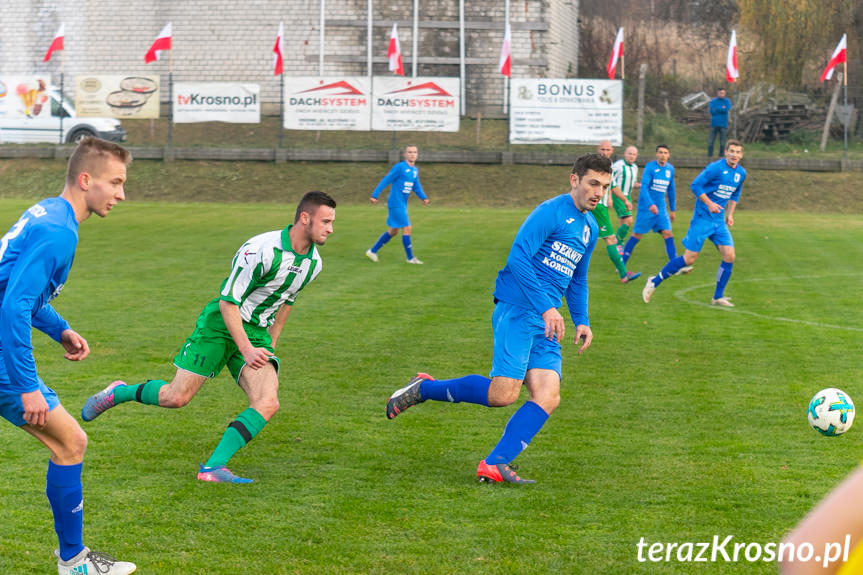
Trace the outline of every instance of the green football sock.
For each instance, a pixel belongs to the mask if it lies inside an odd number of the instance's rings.
[[[267,422],[261,414],[250,407],[238,415],[237,419],[229,424],[215,450],[205,464],[206,467],[218,467],[226,465],[229,459],[240,449],[248,443],[263,429]]]
[[[617,250],[617,244],[612,244],[610,245],[606,245],[606,247],[609,257],[617,270],[621,278],[625,277],[627,272],[626,266]]]
[[[618,243],[622,245],[629,231],[630,227],[625,224],[621,224],[616,231],[616,235]]]
[[[168,382],[161,380],[149,380],[143,383],[134,385],[120,386],[116,387],[114,391],[114,403],[117,404],[131,401],[135,401],[149,405],[159,405],[158,397],[159,391],[163,386],[168,385]]]

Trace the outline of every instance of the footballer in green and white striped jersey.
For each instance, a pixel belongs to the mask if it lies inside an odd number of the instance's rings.
[[[634,184],[637,180],[638,166],[634,163],[628,163],[622,158],[614,162],[612,166],[612,179],[611,188],[619,188],[626,197],[631,200],[631,193]]]
[[[306,255],[298,254],[291,249],[289,226],[281,231],[272,231],[253,237],[240,247],[233,260],[231,273],[221,285],[221,299],[238,305],[244,322],[261,327],[269,327],[273,322],[277,311],[284,304],[292,305],[298,293],[321,272],[322,260],[316,245],[312,244]]]

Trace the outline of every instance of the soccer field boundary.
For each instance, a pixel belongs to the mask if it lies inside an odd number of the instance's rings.
[[[713,306],[712,304],[687,298],[688,293],[698,289],[713,288],[716,282],[712,282],[694,285],[674,291],[675,298],[688,304],[711,308],[730,313],[738,313],[773,321],[792,323],[827,329],[836,329],[857,332],[863,332],[863,327],[846,326],[770,315],[743,309],[738,307],[730,308]],[[735,281],[735,283],[761,282],[812,279],[821,279],[829,277],[861,277],[863,273],[851,273],[785,276],[749,278]]]

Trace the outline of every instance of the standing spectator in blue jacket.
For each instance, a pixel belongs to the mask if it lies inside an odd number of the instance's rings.
[[[718,133],[720,143],[719,146],[718,156],[721,157],[725,149],[727,132],[729,123],[729,114],[732,107],[732,102],[727,98],[725,89],[721,87],[717,89],[717,96],[710,101],[709,106],[709,110],[711,117],[711,122],[708,143],[708,157],[712,159],[715,139]]]

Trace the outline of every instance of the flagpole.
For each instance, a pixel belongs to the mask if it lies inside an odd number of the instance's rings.
[[[280,75],[280,123],[279,130],[278,147],[281,148],[283,144],[284,118],[284,71]]]
[[[171,48],[169,51],[169,107],[168,111],[169,115],[168,134],[168,148],[172,150],[172,136],[173,114],[173,80],[172,76],[173,66],[173,30],[171,34],[172,38]]]
[[[64,71],[65,49],[61,51],[60,85],[60,104],[59,113],[60,121],[59,140],[59,144],[62,145],[64,141],[63,132],[63,120],[65,111],[64,100]]]
[[[848,126],[851,116],[849,112],[847,100],[847,56],[843,64],[843,117],[845,121],[843,123],[843,136],[844,140],[843,151],[843,157],[844,163],[847,163]],[[847,117],[844,116],[847,112]]]

